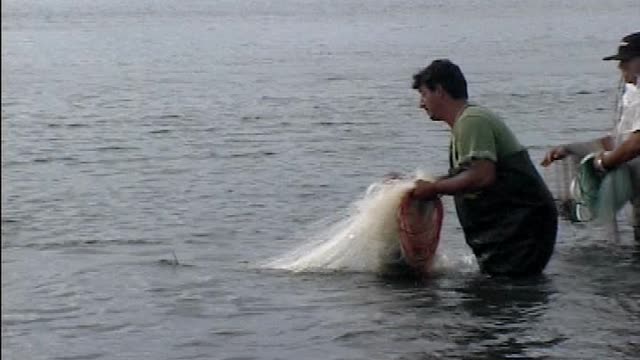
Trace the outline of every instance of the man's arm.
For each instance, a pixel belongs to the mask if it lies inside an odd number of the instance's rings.
[[[493,184],[496,179],[496,171],[494,162],[483,159],[472,161],[469,168],[452,177],[440,179],[434,182],[418,181],[412,193],[415,197],[426,199],[432,198],[440,194],[446,194],[451,195],[479,190]]]
[[[640,156],[640,131],[637,131],[630,134],[628,138],[611,152],[603,153],[601,156],[602,165],[605,169],[609,169],[617,167],[639,156]]]
[[[614,146],[612,136],[606,136],[601,138],[589,141],[573,143],[559,146],[552,148],[545,156],[541,163],[542,166],[547,167],[554,161],[563,159],[569,155],[574,155],[581,158],[590,153],[603,150],[612,150]]]

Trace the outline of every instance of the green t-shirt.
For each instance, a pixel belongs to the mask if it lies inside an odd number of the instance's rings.
[[[557,227],[557,213],[554,201],[546,185],[533,164],[526,149],[522,146],[504,122],[488,110],[478,106],[468,106],[453,126],[450,149],[450,177],[467,170],[473,160],[487,159],[495,163],[496,179],[492,185],[477,191],[455,195],[456,210],[468,244],[474,252],[482,269],[495,274],[524,273],[540,265],[544,266],[553,249]]]
[[[451,145],[452,149],[452,159],[454,167],[459,167],[467,164],[474,159],[485,159],[493,161],[495,163],[504,157],[524,149],[509,128],[495,115],[488,110],[478,106],[468,106],[462,113],[460,117],[454,125],[452,132]]]

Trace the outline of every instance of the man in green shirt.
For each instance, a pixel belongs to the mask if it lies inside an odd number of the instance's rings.
[[[427,200],[441,194],[453,195],[458,216],[468,244],[477,258],[481,271],[491,275],[528,276],[541,273],[552,255],[557,231],[557,210],[551,194],[530,159],[528,152],[518,141],[512,132],[495,114],[484,108],[468,103],[467,83],[459,67],[445,58],[434,61],[414,77],[413,88],[419,91],[421,96],[420,105],[434,121],[443,121],[451,128],[450,165],[449,175],[434,182],[417,181],[411,195]]]

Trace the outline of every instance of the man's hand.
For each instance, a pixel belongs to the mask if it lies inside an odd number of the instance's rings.
[[[541,163],[541,165],[545,167],[549,166],[552,162],[556,160],[560,160],[566,157],[569,153],[566,148],[562,146],[558,146],[551,149],[545,156],[545,157]]]
[[[640,131],[637,131],[630,134],[628,138],[621,144],[610,151],[600,153],[595,159],[594,164],[596,167],[609,170],[617,167],[640,156]]]
[[[412,196],[422,200],[429,200],[434,198],[438,195],[435,183],[422,180],[418,180],[415,182],[415,186],[411,193]]]

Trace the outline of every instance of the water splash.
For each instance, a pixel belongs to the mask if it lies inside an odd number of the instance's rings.
[[[322,220],[306,229],[301,237],[308,240],[300,247],[267,263],[264,267],[298,272],[309,271],[343,271],[366,272],[381,272],[398,262],[400,254],[396,213],[403,195],[413,187],[415,179],[429,180],[433,178],[419,171],[414,178],[377,182],[370,185],[362,198],[358,199],[345,211],[340,214],[338,219],[330,218]],[[456,261],[442,254],[439,248],[434,265],[434,270],[443,270]],[[469,259],[464,259],[463,263],[469,263]]]

